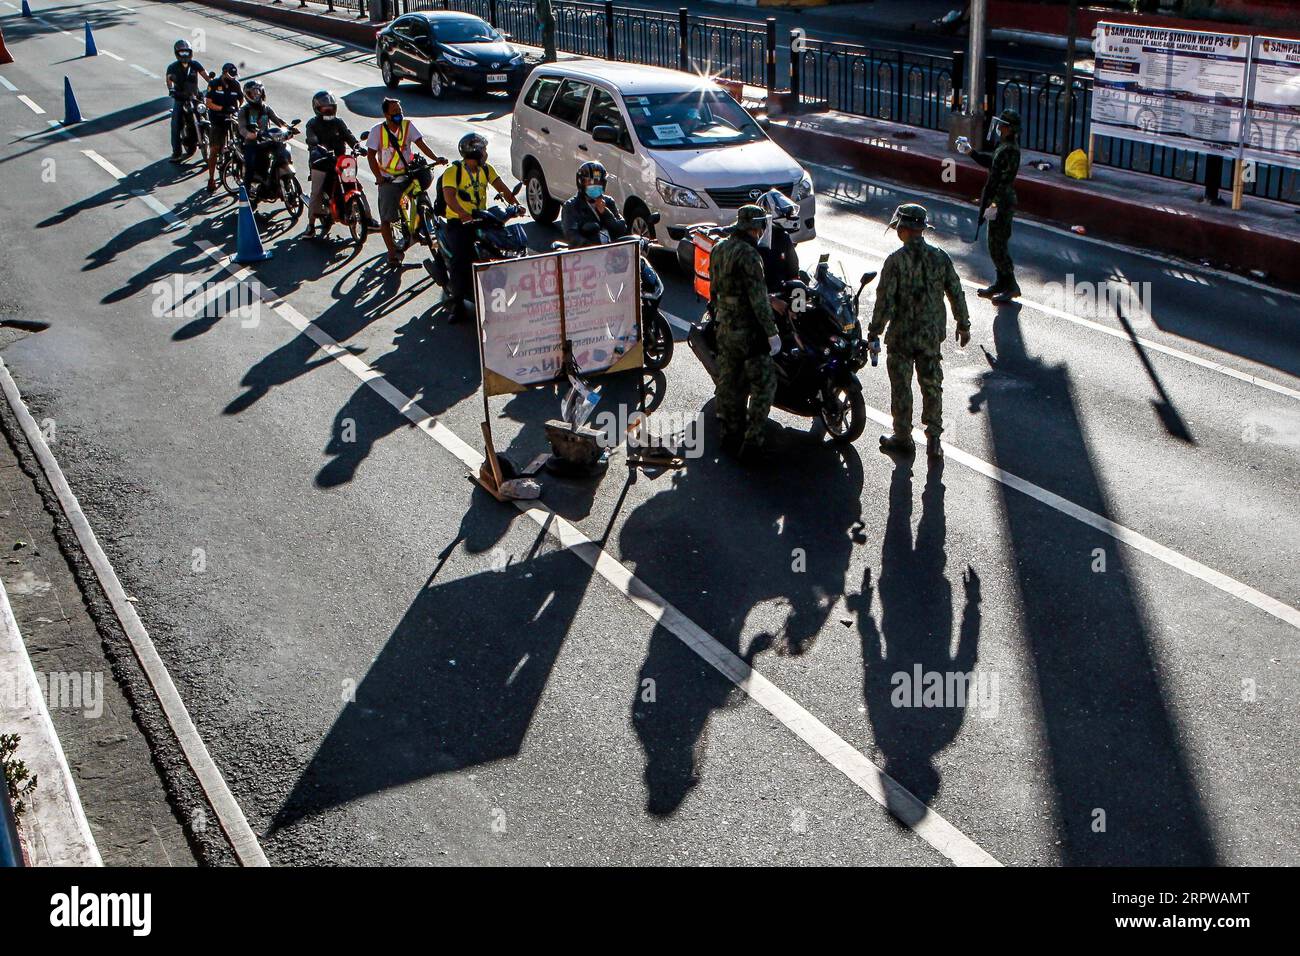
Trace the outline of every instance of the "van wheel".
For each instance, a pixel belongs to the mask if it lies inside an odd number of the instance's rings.
[[[641,236],[654,240],[656,236],[655,226],[651,221],[649,209],[640,200],[633,198],[627,203],[625,218],[630,231],[634,235]]]
[[[380,62],[381,78],[385,86],[391,89],[396,89],[400,82],[392,67],[391,60],[387,58],[381,58]]]
[[[554,223],[559,211],[559,205],[550,195],[543,172],[536,163],[531,163],[527,171],[525,179],[526,201],[530,215],[534,221],[547,225]]]

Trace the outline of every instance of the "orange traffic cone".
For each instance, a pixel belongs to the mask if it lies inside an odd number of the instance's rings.
[[[9,64],[15,62],[12,56],[7,49],[4,39],[2,26],[0,28],[0,65]]]

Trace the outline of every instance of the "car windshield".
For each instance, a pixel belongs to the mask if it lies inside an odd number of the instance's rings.
[[[664,149],[703,149],[747,143],[762,139],[764,134],[748,113],[726,94],[708,90],[696,90],[687,92],[624,96],[628,112],[640,140],[646,147]]]
[[[502,36],[487,23],[476,19],[457,19],[443,21],[432,24],[433,33],[436,40],[443,43],[456,44],[484,42],[501,42]]]

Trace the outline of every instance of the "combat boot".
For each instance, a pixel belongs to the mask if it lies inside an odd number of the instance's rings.
[[[991,296],[991,301],[997,304],[1006,304],[1021,296],[1021,289],[1013,277],[1003,288]]]
[[[915,453],[915,444],[909,436],[900,436],[896,434],[888,434],[880,436],[880,448],[882,452],[889,454],[909,455]]]
[[[1005,281],[999,276],[994,283],[986,287],[977,290],[977,296],[985,298],[991,298],[1001,292]]]

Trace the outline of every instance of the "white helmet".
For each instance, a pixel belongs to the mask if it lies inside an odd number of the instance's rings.
[[[756,204],[767,213],[769,221],[789,232],[797,231],[799,224],[799,206],[778,189],[774,188],[769,190],[757,199]]]

